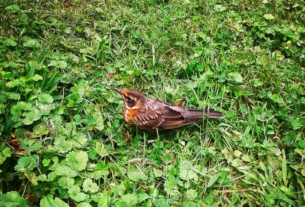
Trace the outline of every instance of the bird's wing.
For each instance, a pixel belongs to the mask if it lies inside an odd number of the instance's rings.
[[[138,116],[134,117],[134,124],[138,126],[139,128],[148,130],[150,129],[154,129],[160,126],[164,121],[164,120],[162,117],[165,111],[164,108],[163,104],[159,104],[161,103],[150,98],[146,104],[145,107],[141,108],[141,110],[139,110],[137,115]]]

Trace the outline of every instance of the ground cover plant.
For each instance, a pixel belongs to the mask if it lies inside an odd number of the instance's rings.
[[[0,2],[0,206],[76,206],[80,207],[99,206],[189,206],[305,206],[305,168],[304,164],[305,148],[305,56],[305,26],[304,22],[305,6],[302,0],[287,1],[277,0],[248,1],[240,0],[229,1],[217,0],[145,0],[133,1],[85,0],[50,0],[46,1],[9,0]],[[148,96],[173,103],[181,103],[184,107],[193,108],[213,107],[224,113],[227,118],[220,120],[205,119],[200,123],[177,130],[154,133],[145,133],[125,124],[122,114],[122,100],[111,88],[137,88]]]

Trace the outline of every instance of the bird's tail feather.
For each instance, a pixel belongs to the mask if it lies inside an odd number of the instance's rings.
[[[197,109],[197,110],[188,109],[185,115],[184,116],[188,118],[202,118],[203,116],[203,112],[205,117],[206,116],[210,118],[220,119],[225,117],[224,116],[221,112],[217,112],[215,109],[211,109],[211,108],[209,109],[201,110]]]

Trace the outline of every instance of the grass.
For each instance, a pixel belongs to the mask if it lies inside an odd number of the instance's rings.
[[[305,4],[301,1],[230,1],[160,1],[156,0],[124,1],[79,0],[69,1],[44,1],[40,2],[10,0],[0,3],[0,69],[0,205],[27,206],[136,206],[305,206],[305,170],[303,163],[305,152],[305,119],[304,18]],[[205,119],[201,122],[180,129],[155,133],[146,133],[126,125],[122,116],[122,99],[110,89],[115,88],[135,88],[152,98],[175,103],[181,101],[184,107],[193,108],[213,107],[224,113],[227,117],[222,120]]]

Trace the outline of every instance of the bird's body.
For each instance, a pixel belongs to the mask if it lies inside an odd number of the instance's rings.
[[[213,109],[208,109],[202,110],[198,109],[194,110],[190,109],[185,109],[173,104],[156,100],[150,98],[146,98],[141,92],[135,90],[129,89],[125,89],[121,90],[117,89],[113,89],[117,92],[122,96],[124,100],[123,111],[123,115],[125,120],[128,124],[133,126],[137,125],[138,128],[148,131],[161,130],[168,129],[172,129],[184,126],[188,124],[200,121],[203,116],[219,119],[224,117],[222,113],[218,112]]]

